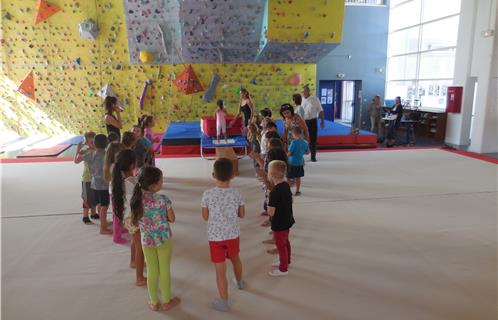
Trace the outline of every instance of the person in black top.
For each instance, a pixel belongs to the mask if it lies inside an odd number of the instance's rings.
[[[249,93],[246,88],[242,88],[240,91],[240,96],[239,109],[233,120],[231,121],[229,126],[232,126],[242,113],[244,121],[244,127],[245,129],[248,125],[253,116],[254,105]]]
[[[396,119],[391,121],[390,120],[388,131],[386,144],[389,148],[390,147],[394,146],[395,142],[395,132],[398,128],[400,124],[403,113],[403,107],[401,103],[401,99],[399,96],[395,98],[395,104],[390,111],[391,115],[396,115]]]
[[[121,120],[120,115],[121,110],[117,103],[117,97],[107,96],[104,101],[105,115],[104,120],[108,135],[113,131],[118,137],[118,141],[122,140],[121,139],[120,130],[122,128],[122,124]]]
[[[292,192],[290,186],[285,180],[287,169],[287,165],[285,161],[275,160],[270,162],[269,166],[268,179],[270,179],[274,186],[270,192],[268,206],[268,213],[271,218],[271,227],[279,255],[279,260],[275,262],[271,265],[279,268],[269,272],[269,276],[283,276],[288,274],[288,265],[291,261],[291,247],[289,239],[289,232],[295,221],[293,216],[292,201]]]

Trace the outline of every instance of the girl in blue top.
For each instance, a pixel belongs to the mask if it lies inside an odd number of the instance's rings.
[[[171,239],[172,235],[170,224],[175,221],[175,213],[172,207],[171,200],[165,195],[157,193],[162,189],[163,181],[163,175],[159,168],[146,166],[142,170],[138,178],[130,204],[132,215],[132,223],[140,228],[142,246],[147,266],[147,285],[150,299],[149,304],[150,309],[154,311],[162,310],[166,311],[179,304],[181,300],[177,297],[170,298],[171,285],[170,282],[170,269],[172,249],[172,243]],[[162,304],[160,305],[157,293],[158,281],[161,292]]]
[[[291,142],[288,147],[288,163],[289,165],[287,175],[288,180],[290,184],[296,186],[295,196],[301,195],[300,189],[301,183],[301,179],[304,175],[304,154],[309,152],[308,142],[302,138],[303,132],[301,127],[295,126],[292,130],[292,134],[293,138]]]

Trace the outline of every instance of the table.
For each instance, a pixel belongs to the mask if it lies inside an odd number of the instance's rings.
[[[235,152],[233,147],[217,147],[216,150],[216,159],[222,158],[226,158],[231,160],[233,167],[233,172],[234,176],[238,176],[239,175],[238,166],[238,157],[236,153]]]

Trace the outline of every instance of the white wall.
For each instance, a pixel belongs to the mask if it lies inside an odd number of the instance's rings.
[[[461,0],[461,10],[459,31],[455,63],[454,85],[465,87],[462,105],[462,112],[458,114],[448,114],[448,120],[446,134],[446,142],[455,145],[468,145],[470,151],[481,153],[498,152],[498,122],[497,79],[497,68],[496,57],[497,53],[496,32],[497,0]],[[474,84],[476,80],[478,84],[475,101],[476,105],[473,127],[470,133],[470,126],[474,93]],[[494,29],[495,37],[482,37],[481,32],[489,28]],[[469,144],[469,133],[471,137],[470,146]]]

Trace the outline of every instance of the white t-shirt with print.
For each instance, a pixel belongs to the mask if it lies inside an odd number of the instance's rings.
[[[240,206],[244,205],[244,200],[242,194],[238,189],[230,188],[223,188],[215,187],[204,192],[201,202],[201,207],[209,209],[209,216],[207,224],[208,241],[220,241],[234,239],[240,236],[240,228],[237,221],[238,217],[238,211]]]

